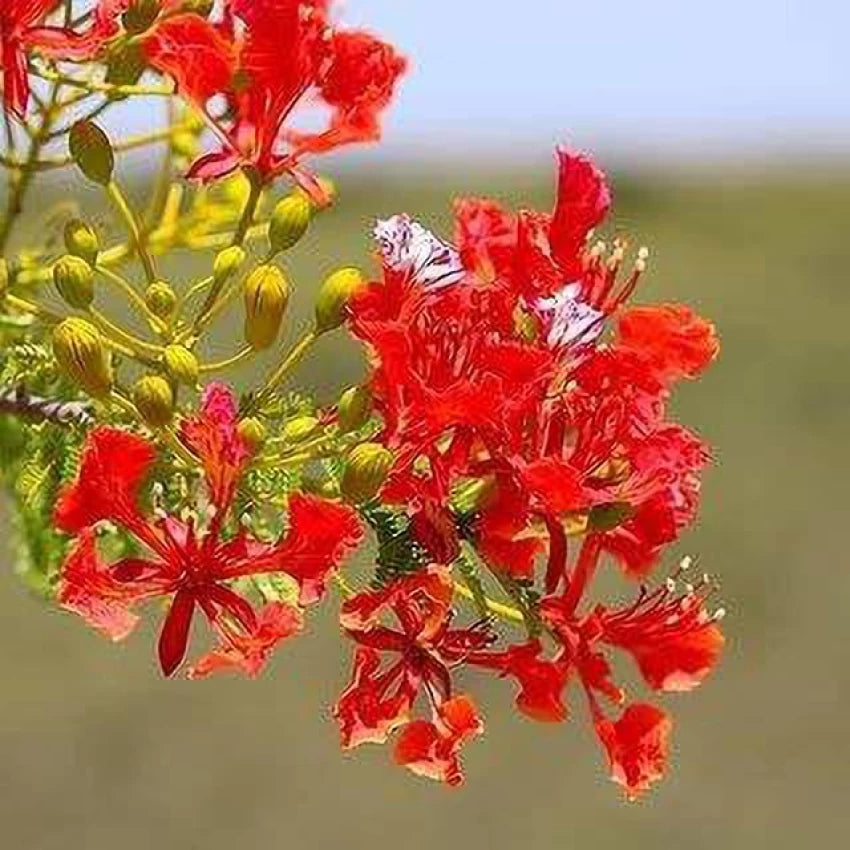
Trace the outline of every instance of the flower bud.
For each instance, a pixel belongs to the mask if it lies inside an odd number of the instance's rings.
[[[258,266],[247,278],[244,285],[244,299],[246,316],[245,325],[245,338],[254,350],[262,350],[272,345],[277,337],[290,296],[290,286],[282,271],[275,266],[267,264]]]
[[[132,392],[132,399],[138,410],[144,423],[154,429],[164,427],[170,423],[174,414],[174,394],[171,384],[161,376],[152,375],[141,378],[134,386]]]
[[[497,491],[497,485],[494,476],[490,475],[483,478],[470,478],[459,483],[453,490],[451,498],[451,505],[454,511],[461,515],[473,514],[481,510],[491,503]]]
[[[108,395],[112,388],[112,368],[101,335],[94,325],[83,319],[73,317],[65,320],[55,327],[52,335],[53,351],[59,367],[65,375],[95,398],[102,398]]]
[[[259,420],[251,416],[240,421],[237,427],[237,432],[239,436],[254,454],[260,450],[265,443],[268,435],[265,425]]]
[[[60,295],[67,304],[73,308],[82,310],[86,309],[91,305],[94,295],[94,273],[90,265],[84,260],[77,256],[65,255],[56,262],[53,268],[53,277],[54,283]]]
[[[160,0],[131,0],[126,12],[122,15],[122,22],[126,31],[132,35],[137,35],[148,30],[156,19],[160,11]]]
[[[348,389],[342,394],[338,403],[338,420],[340,432],[345,433],[359,429],[369,420],[373,407],[373,398],[370,388],[363,386],[356,386]]]
[[[100,248],[98,236],[94,230],[86,223],[78,219],[72,219],[66,223],[64,230],[64,242],[68,253],[84,260],[93,268],[96,264]]]
[[[355,447],[348,455],[340,486],[343,497],[352,504],[360,504],[369,501],[375,497],[381,488],[393,463],[392,453],[382,445],[375,443],[364,443]]]
[[[284,252],[290,249],[300,241],[307,231],[313,215],[313,208],[309,200],[302,193],[292,193],[277,204],[271,216],[269,227],[269,241],[271,249],[274,253]]]
[[[316,417],[310,416],[300,416],[289,421],[283,428],[281,433],[285,440],[292,443],[301,442],[313,434],[319,426],[320,422]]]
[[[364,290],[367,284],[359,269],[351,267],[345,267],[331,274],[324,282],[319,291],[316,306],[316,320],[318,333],[323,333],[340,327],[346,319],[346,308],[349,302],[355,295]]]
[[[175,292],[169,284],[163,281],[156,281],[149,285],[145,293],[145,303],[149,310],[156,316],[161,319],[167,319],[172,315],[177,303],[177,298]]]
[[[246,259],[246,253],[243,248],[236,246],[232,246],[218,253],[214,261],[213,270],[214,284],[221,285],[237,272]]]
[[[169,377],[176,383],[186,385],[193,388],[197,386],[200,373],[200,365],[198,359],[190,350],[179,344],[166,345],[163,355],[163,363]]]
[[[69,146],[71,155],[76,164],[87,178],[96,183],[105,186],[110,183],[114,169],[114,154],[109,139],[102,129],[93,122],[88,120],[82,120],[75,123],[72,127],[69,134]]]

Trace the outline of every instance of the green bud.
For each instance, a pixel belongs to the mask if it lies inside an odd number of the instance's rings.
[[[240,246],[232,246],[218,253],[214,261],[213,270],[213,277],[216,285],[221,285],[237,272],[244,262],[246,258],[246,252]]]
[[[111,392],[113,382],[111,364],[100,333],[94,325],[83,319],[73,317],[65,320],[55,327],[52,334],[53,352],[60,370],[71,380],[95,398],[103,398]]]
[[[128,41],[120,40],[109,49],[105,58],[106,67],[105,82],[117,86],[136,85],[148,66],[142,47],[138,41]]]
[[[492,475],[481,478],[469,478],[459,483],[453,490],[451,497],[452,508],[459,514],[464,515],[473,514],[485,508],[491,501],[497,490],[496,480]]]
[[[373,407],[373,396],[368,387],[358,386],[347,389],[341,396],[338,403],[338,420],[340,431],[345,433],[359,429],[369,420]]]
[[[190,350],[179,344],[166,345],[163,355],[163,363],[168,376],[176,383],[186,385],[193,388],[197,386],[200,373],[200,367],[198,359]]]
[[[69,134],[69,146],[71,155],[76,164],[87,178],[96,183],[105,186],[110,183],[114,169],[114,154],[109,139],[102,129],[93,122],[88,120],[82,120],[75,123],[72,127]]]
[[[68,253],[84,260],[92,267],[96,265],[100,247],[99,239],[94,229],[84,222],[77,219],[72,219],[66,223],[64,230],[64,242]]]
[[[172,385],[164,378],[155,374],[141,378],[134,386],[132,392],[132,399],[138,410],[145,424],[155,429],[164,427],[170,423],[173,417],[175,400]]]
[[[313,208],[310,202],[303,194],[293,193],[281,200],[276,206],[271,216],[269,228],[269,241],[271,249],[274,253],[284,252],[290,249],[298,243],[306,233],[313,215]]]
[[[282,271],[275,266],[267,264],[257,267],[246,279],[244,284],[245,324],[245,337],[251,347],[256,350],[262,350],[272,345],[277,337],[290,297],[290,286]]]
[[[90,265],[82,258],[68,254],[62,257],[56,262],[53,268],[53,277],[54,283],[60,295],[67,304],[73,308],[84,310],[90,306],[94,297],[94,273]]]
[[[131,0],[126,12],[122,16],[122,22],[126,31],[132,35],[136,35],[147,31],[155,21],[160,11],[160,0]]]
[[[303,441],[314,433],[319,426],[320,422],[316,417],[310,416],[301,416],[288,421],[282,430],[282,435],[287,442],[295,443]]]
[[[164,281],[156,281],[149,285],[145,293],[145,302],[149,310],[156,316],[161,319],[167,319],[172,315],[177,303],[177,298],[175,293],[171,286]]]
[[[385,481],[393,462],[393,454],[382,445],[375,443],[364,443],[355,447],[348,455],[340,486],[343,497],[352,504],[361,504],[367,502],[375,497]]]
[[[254,454],[260,450],[265,443],[268,435],[265,425],[259,420],[251,416],[240,421],[237,427],[237,432],[239,436]]]
[[[634,512],[633,506],[626,502],[614,502],[593,507],[590,511],[588,518],[588,529],[596,532],[606,532],[614,530],[633,516]]]
[[[330,275],[324,282],[319,291],[316,306],[316,320],[318,333],[323,333],[340,327],[346,319],[346,308],[350,300],[357,294],[365,289],[367,283],[359,269],[351,267],[347,267],[338,270]]]

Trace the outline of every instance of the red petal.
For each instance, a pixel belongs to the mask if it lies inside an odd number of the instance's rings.
[[[186,653],[191,625],[195,604],[195,595],[190,591],[181,589],[175,595],[168,613],[162,627],[158,648],[159,659],[162,671],[166,677],[171,676],[184,659]]]
[[[195,14],[179,14],[162,20],[143,40],[144,53],[151,65],[161,72],[174,78],[179,93],[203,107],[214,94],[229,89],[235,71],[236,57],[234,47],[212,24]]]
[[[139,489],[155,459],[154,447],[145,440],[132,434],[107,427],[101,427],[91,432],[86,439],[81,465],[76,482],[61,493],[55,512],[56,525],[64,532],[75,533],[102,520],[109,519],[125,525],[139,520],[137,501]]]
[[[248,678],[255,678],[259,676],[272,653],[281,641],[298,633],[303,627],[303,617],[296,608],[282,603],[270,603],[257,615],[255,628],[247,634],[228,633],[226,639],[211,652],[205,655],[192,665],[187,674],[190,679],[198,679],[222,672],[240,672]]]
[[[666,713],[649,704],[633,704],[628,707],[616,724],[600,716],[595,723],[597,734],[607,752],[612,772],[611,778],[625,789],[627,797],[633,800],[650,787],[652,783],[662,778],[666,768],[672,721]]]

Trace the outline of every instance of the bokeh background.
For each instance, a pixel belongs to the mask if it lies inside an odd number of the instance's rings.
[[[651,246],[653,261],[641,298],[687,301],[718,323],[724,346],[719,364],[698,384],[683,387],[675,410],[716,446],[718,463],[706,479],[702,519],[675,554],[698,553],[701,567],[722,577],[730,647],[720,671],[697,693],[665,701],[677,717],[673,765],[667,780],[640,804],[626,805],[608,780],[578,699],[572,723],[550,729],[516,718],[504,683],[475,682],[488,719],[488,735],[467,749],[468,785],[455,793],[405,775],[379,747],[343,757],[327,709],[347,676],[349,648],[339,639],[330,609],[312,618],[308,636],[284,648],[262,681],[163,682],[154,667],[151,628],[117,648],[100,639],[73,618],[44,608],[11,574],[6,517],[0,527],[0,846],[36,850],[271,847],[428,848],[725,848],[844,847],[849,826],[847,714],[850,687],[850,573],[846,551],[850,457],[850,341],[850,106],[845,6],[836,2],[610,2],[603,7],[553,0],[526,2],[349,0],[344,18],[386,33],[411,54],[416,67],[388,124],[386,147],[339,158],[331,166],[343,193],[339,208],[322,218],[291,263],[303,316],[320,274],[340,262],[369,262],[368,232],[373,218],[405,209],[448,234],[453,196],[479,193],[547,209],[552,197],[551,147],[559,139],[593,150],[615,177],[617,229]],[[328,339],[298,376],[328,394],[359,374],[352,348]],[[158,117],[138,109],[127,122],[144,128]],[[37,222],[48,197],[35,195],[29,212]],[[70,193],[77,184],[68,176],[48,189]]]

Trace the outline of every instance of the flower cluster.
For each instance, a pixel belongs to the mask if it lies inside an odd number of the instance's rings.
[[[238,390],[220,374],[277,347],[293,284],[278,257],[296,248],[313,220],[335,198],[332,184],[305,165],[307,158],[350,144],[376,141],[407,60],[373,34],[337,26],[329,0],[101,0],[82,9],[72,0],[6,1],[0,9],[0,60],[8,136],[30,141],[24,158],[9,150],[10,212],[0,228],[0,253],[6,254],[13,224],[37,173],[73,165],[103,190],[127,232],[127,240],[104,248],[95,226],[76,218],[65,222],[63,256],[46,244],[0,260],[0,471],[13,499],[30,560],[21,570],[33,586],[115,642],[131,635],[147,602],[164,608],[157,653],[161,673],[198,679],[227,670],[257,677],[279,644],[304,629],[305,610],[339,594],[341,637],[353,646],[353,672],[332,710],[345,749],[392,740],[396,763],[453,787],[464,781],[460,750],[484,732],[484,719],[471,693],[477,675],[512,680],[517,711],[537,722],[565,723],[581,694],[613,779],[634,799],[665,773],[673,721],[665,709],[633,696],[615,677],[610,659],[621,650],[649,691],[674,694],[696,688],[716,666],[724,643],[710,577],[690,578],[691,559],[659,579],[665,555],[697,518],[701,473],[712,457],[703,439],[669,418],[669,399],[678,382],[697,378],[719,354],[715,328],[684,305],[631,305],[647,266],[648,250],[597,237],[613,205],[608,180],[587,155],[559,148],[555,209],[512,211],[483,198],[457,201],[455,235],[444,240],[405,213],[375,224],[375,279],[350,266],[330,274],[316,294],[313,322],[293,345],[281,345],[261,383]],[[369,375],[328,406],[283,387],[317,339],[342,328],[364,347]],[[127,98],[176,97],[164,135],[114,143],[93,119]],[[153,141],[168,141],[164,166],[145,214],[138,213],[115,179],[115,154]],[[182,248],[215,251],[209,274],[183,287],[159,274],[157,257]],[[223,361],[204,355],[206,333],[240,295],[244,306],[240,347]],[[130,326],[106,312],[99,295],[105,286],[118,290],[136,319]],[[196,618],[209,625],[209,644],[187,663]],[[296,112],[319,106],[326,118],[319,129],[298,129]],[[601,596],[598,573],[619,572],[621,600]],[[61,315],[38,298],[50,281],[64,305]],[[45,156],[56,139],[67,139],[68,156]],[[273,199],[279,177],[295,185],[283,198]]]

